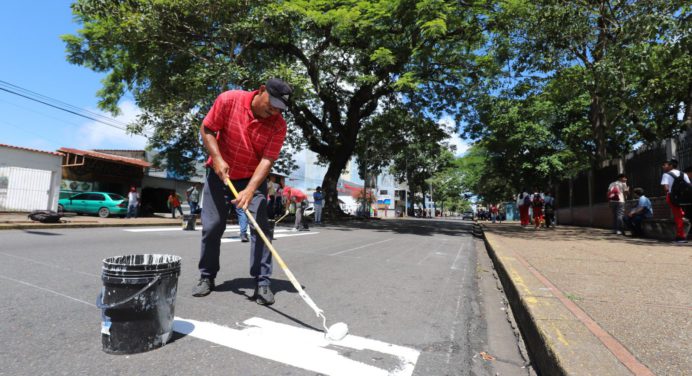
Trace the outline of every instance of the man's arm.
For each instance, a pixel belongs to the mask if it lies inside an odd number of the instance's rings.
[[[217,133],[209,129],[202,125],[200,129],[200,132],[203,143],[212,160],[214,171],[224,183],[228,177],[229,167],[227,163],[222,158],[218,144],[217,138]]]

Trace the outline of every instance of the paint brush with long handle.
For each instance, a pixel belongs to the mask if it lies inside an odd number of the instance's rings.
[[[325,330],[325,334],[328,339],[336,341],[342,340],[348,333],[348,328],[346,324],[342,322],[337,323],[329,327],[326,326],[326,318],[323,311],[315,303],[303,289],[301,285],[290,270],[257,223],[249,209],[243,209],[251,223],[286,275],[293,286],[298,292],[299,295],[316,314],[317,316],[322,318],[322,324]],[[225,181],[236,199],[238,198],[238,192],[228,177]]]

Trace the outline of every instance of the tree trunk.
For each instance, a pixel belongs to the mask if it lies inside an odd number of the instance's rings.
[[[600,162],[607,158],[606,132],[607,122],[603,105],[599,96],[595,94],[591,96],[591,101],[589,113],[589,119],[592,127],[592,131],[596,146],[596,160]]]
[[[342,172],[346,166],[349,158],[345,158],[338,158],[330,162],[328,169],[323,179],[322,187],[325,197],[325,204],[323,210],[323,215],[327,218],[335,218],[344,214],[339,205],[337,185]]]

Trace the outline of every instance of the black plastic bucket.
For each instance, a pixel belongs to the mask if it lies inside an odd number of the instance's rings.
[[[114,354],[130,354],[144,352],[163,346],[171,338],[178,278],[181,260],[179,256],[160,254],[141,254],[111,257],[103,260],[102,275],[103,286],[96,303],[102,311],[102,324],[101,328],[102,348],[104,352]]]
[[[195,230],[196,222],[196,215],[190,214],[188,215],[183,215],[182,218],[182,229],[184,230],[193,231]]]

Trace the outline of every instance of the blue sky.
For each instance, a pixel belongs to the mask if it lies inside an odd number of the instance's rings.
[[[94,72],[84,67],[69,64],[66,60],[65,46],[59,36],[63,34],[74,34],[80,27],[74,22],[70,8],[71,0],[37,0],[32,1],[5,1],[0,9],[0,80],[4,81],[87,110],[98,112],[96,92],[101,86],[100,81],[106,74]],[[142,149],[146,144],[145,137],[128,135],[124,132],[5,92],[0,90],[0,143],[45,150],[55,150],[63,146],[84,149]],[[139,112],[131,97],[125,97],[120,104],[122,114],[115,119],[125,122],[133,120]],[[457,154],[461,154],[468,146],[457,136],[450,141],[457,146]],[[443,118],[442,122],[450,126],[455,122],[450,118]]]
[[[79,27],[73,20],[70,8],[71,2],[66,0],[39,0],[35,1],[4,1],[0,14],[0,80],[8,82],[81,108],[97,112],[97,91],[101,86],[100,81],[104,75],[80,66],[71,65],[66,61],[65,47],[59,35],[76,32]],[[62,146],[89,149],[103,148],[140,149],[145,145],[145,138],[130,136],[119,130],[4,92],[0,90],[0,143],[46,150],[54,150]],[[121,101],[122,115],[116,119],[126,122],[134,118],[139,110],[130,99],[126,98]]]

